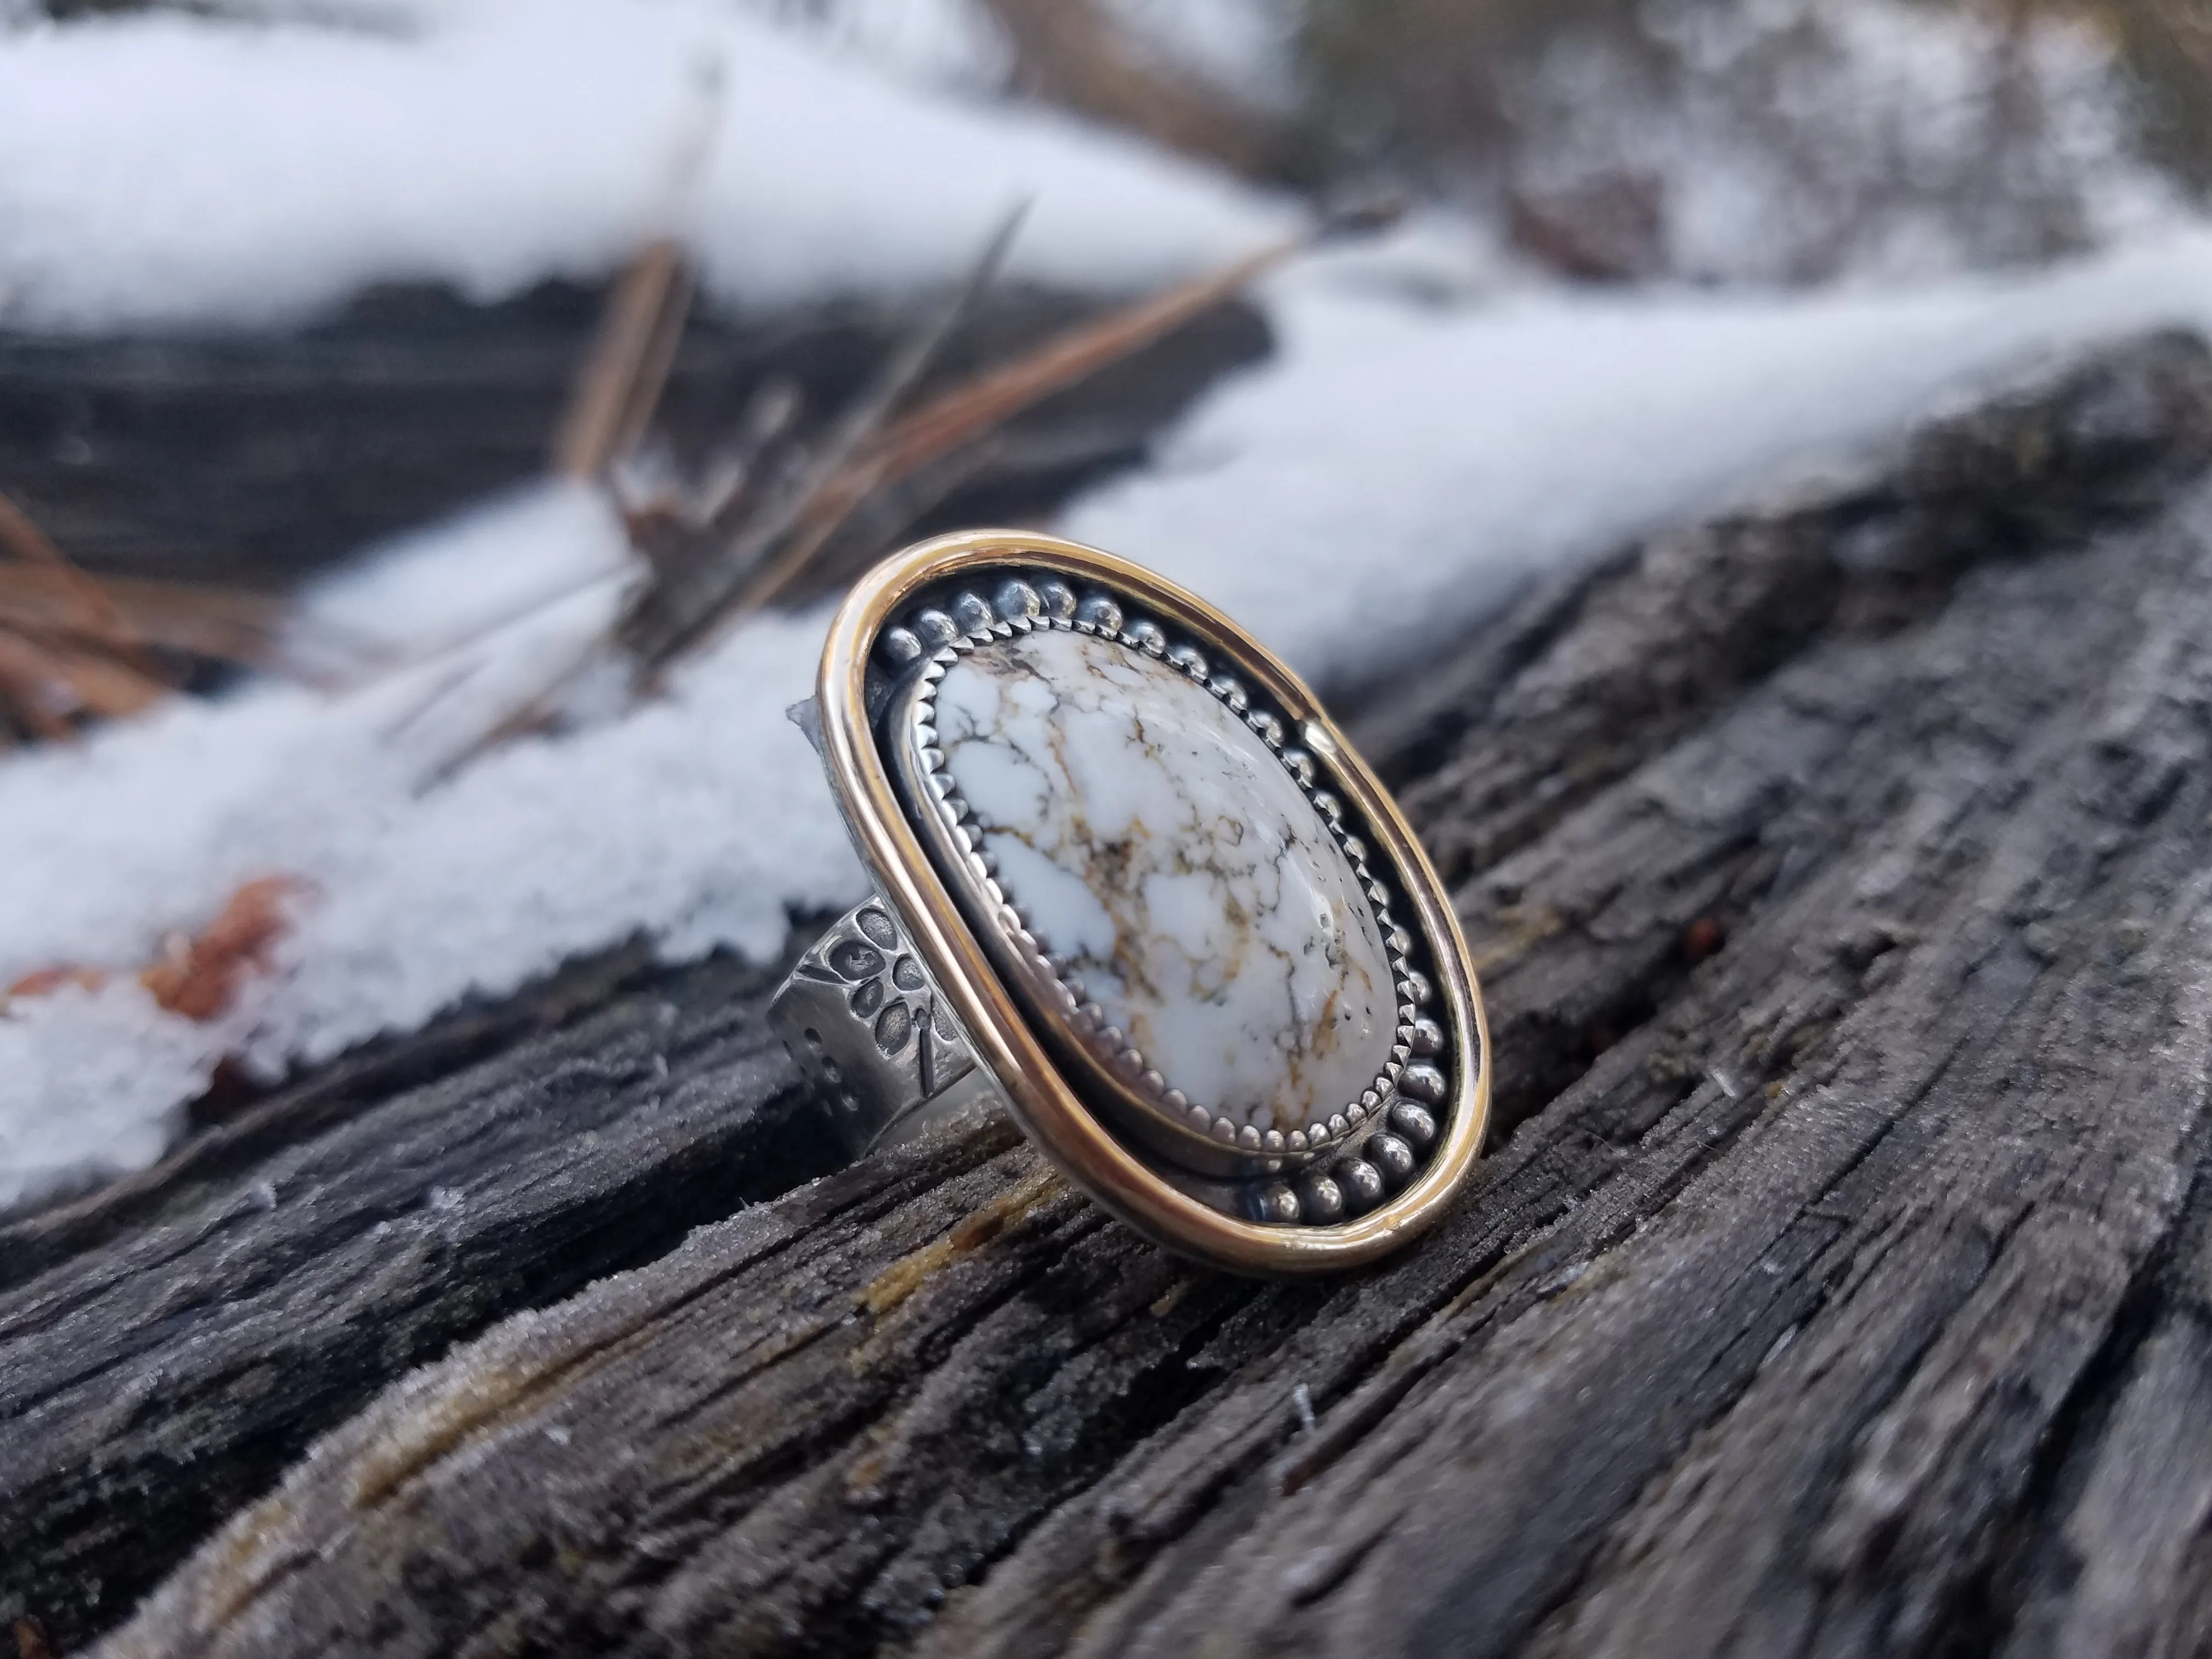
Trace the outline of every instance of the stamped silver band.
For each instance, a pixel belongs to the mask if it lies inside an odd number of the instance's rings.
[[[969,1044],[886,902],[873,896],[838,919],[804,955],[769,1003],[768,1019],[809,1081],[847,1148],[855,1155],[901,1139],[1000,1093],[989,1073],[977,1065]]]

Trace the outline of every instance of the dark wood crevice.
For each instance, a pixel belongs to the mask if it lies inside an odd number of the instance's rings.
[[[806,1105],[757,1021],[765,975],[690,969],[284,1146],[267,1169],[315,1173],[313,1195],[252,1215],[217,1194],[100,1237],[0,1296],[0,1510],[8,1601],[72,1644],[116,1622],[129,1586],[169,1576],[104,1651],[123,1655],[491,1651],[781,1654],[2075,1654],[2201,1648],[2212,1494],[2212,1292],[2203,1216],[2212,933],[2212,358],[2172,337],[2122,345],[1942,420],[1854,480],[1657,538],[1547,592],[1468,641],[1455,703],[1369,693],[1356,717],[1449,869],[1493,1017],[1502,1126],[1465,1199],[1416,1249],[1322,1285],[1251,1285],[1176,1261],[1109,1223],[989,1118],[746,1203],[808,1172],[773,1139]],[[471,1196],[447,1214],[419,1200],[456,1163]],[[651,1236],[590,1218],[653,1210]],[[266,1363],[287,1384],[258,1394],[237,1380]],[[660,1041],[656,998],[688,1009]],[[167,1571],[228,1510],[228,1529]]]

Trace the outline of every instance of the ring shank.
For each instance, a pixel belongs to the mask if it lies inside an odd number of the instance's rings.
[[[841,1139],[854,1155],[901,1140],[999,1091],[988,1070],[976,1064],[972,1048],[888,903],[873,896],[838,919],[804,955],[770,1001],[767,1018],[814,1088]]]

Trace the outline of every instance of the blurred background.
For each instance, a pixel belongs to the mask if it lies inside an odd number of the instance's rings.
[[[792,918],[848,902],[860,879],[784,705],[805,694],[825,603],[868,563],[915,536],[987,522],[1051,526],[1150,562],[1206,592],[1347,703],[1429,665],[1516,592],[1652,529],[1814,470],[1858,464],[1931,408],[2100,337],[2212,319],[2212,9],[2199,0],[0,0],[0,1206],[147,1163],[207,1101],[633,939],[665,957],[781,951]]]
[[[706,291],[668,298],[681,338],[623,458],[699,468],[735,449],[749,402],[775,380],[817,412],[840,404],[1021,202],[1036,210],[1024,247],[921,379],[1007,359],[1111,295],[1205,267],[1308,214],[1398,203],[1430,234],[1439,289],[1502,294],[1535,287],[1802,289],[2030,269],[2117,243],[2192,212],[2212,175],[2212,13],[2191,0],[2068,4],[2003,0],[729,0],[727,4],[122,3],[17,1],[8,28],[10,177],[0,188],[0,477],[16,504],[86,568],[283,589],[374,539],[527,476],[546,460],[624,257],[665,234],[705,266]],[[1215,313],[1093,398],[1124,416],[1110,435],[1083,405],[1020,436],[987,489],[956,491],[930,522],[1043,515],[1076,484],[1135,458],[1151,434],[1213,377],[1267,352],[1264,325]],[[783,69],[745,61],[788,46],[848,107],[778,123]],[[913,186],[872,250],[871,146]],[[1139,146],[1192,171],[1146,170],[1117,146]],[[1024,122],[1031,111],[1068,118],[1065,134]],[[938,106],[974,117],[940,131]]]

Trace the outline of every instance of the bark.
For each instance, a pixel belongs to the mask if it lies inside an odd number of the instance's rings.
[[[1434,1236],[1376,1271],[1299,1287],[1231,1280],[1145,1246],[1058,1181],[1004,1121],[984,1118],[739,1208],[798,1174],[766,1127],[803,1124],[805,1103],[757,1024],[758,982],[679,975],[422,1089],[361,1105],[169,1208],[88,1233],[0,1300],[0,1507],[12,1603],[70,1643],[122,1615],[123,1589],[173,1561],[201,1518],[237,1511],[107,1643],[110,1655],[494,1652],[1049,1654],[2082,1654],[2199,1651],[2212,1631],[2212,1192],[2203,1182],[2212,976],[2212,359],[2166,337],[2128,347],[1936,426],[1861,477],[1658,538],[1528,599],[1410,689],[1370,689],[1355,717],[1452,879],[1492,1011],[1501,1128],[1463,1200]],[[418,1370],[428,1351],[527,1307]]]

